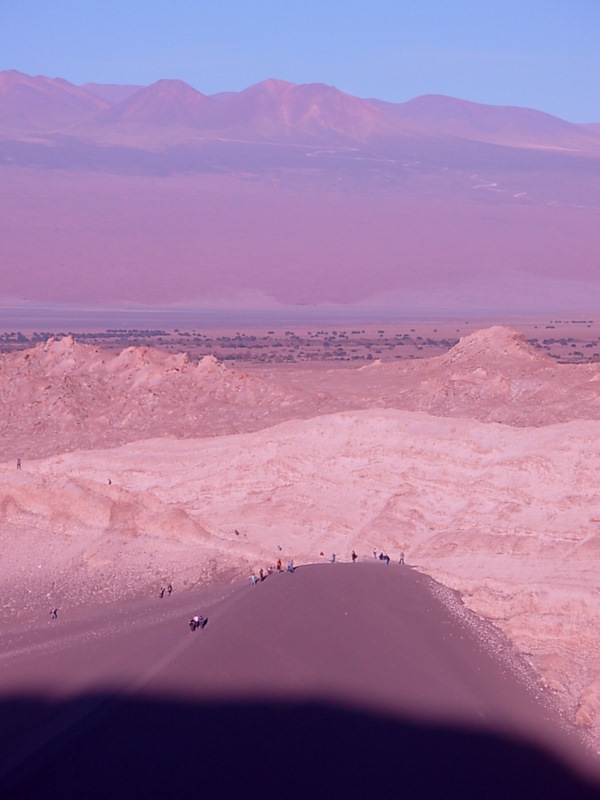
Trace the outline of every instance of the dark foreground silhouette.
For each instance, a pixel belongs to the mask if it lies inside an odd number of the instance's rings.
[[[136,798],[305,797],[365,797],[514,799],[562,798],[572,800],[600,798],[600,790],[540,749],[495,734],[393,718],[320,703],[246,702],[185,704],[166,700],[89,695],[63,704],[20,698],[0,704],[3,741],[10,742],[11,730],[20,731],[33,720],[62,718],[63,730],[51,736],[32,752],[9,764],[0,751],[0,798],[89,798]]]

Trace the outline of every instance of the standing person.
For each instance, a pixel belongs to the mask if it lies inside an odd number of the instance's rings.
[[[252,572],[251,579],[251,585],[254,586],[255,586],[257,581],[256,580],[256,575],[253,573]]]
[[[17,461],[16,466],[17,470],[21,470],[21,459],[19,458],[17,458]]]
[[[280,557],[277,561],[276,568],[277,566],[277,571],[280,572],[282,571],[282,563]]]
[[[330,560],[330,563],[333,564],[335,563],[335,553],[332,553]]]
[[[55,608],[51,610],[51,619],[57,619],[57,608]]]
[[[352,557],[352,562],[355,563],[357,558],[357,555],[355,551],[353,550],[352,549],[351,559]]]
[[[259,573],[259,577],[261,582],[265,580],[264,579],[265,577],[263,568],[260,568]]]
[[[288,562],[287,571],[291,573],[295,572],[294,571],[293,560],[290,559]]]
[[[377,558],[377,553],[376,548],[373,548],[373,557],[376,558]]]
[[[161,599],[165,597],[164,596],[165,591],[164,587],[161,587],[159,594],[159,598]]]
[[[167,594],[170,596],[172,594],[173,588],[171,583],[169,583],[167,587]]]
[[[399,560],[399,564],[404,566],[405,560],[404,552],[401,552]]]
[[[388,564],[389,566],[390,559],[389,555],[385,554],[383,559],[387,567]]]

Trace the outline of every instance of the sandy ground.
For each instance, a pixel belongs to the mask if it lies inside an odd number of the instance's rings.
[[[324,564],[272,575],[252,588],[250,582],[115,605],[33,623],[27,633],[5,631],[0,666],[3,713],[0,784],[10,797],[109,796],[158,796],[165,785],[185,798],[200,790],[239,791],[265,769],[285,774],[292,796],[324,796],[336,784],[350,791],[354,780],[366,781],[381,791],[391,791],[401,774],[403,787],[411,796],[438,797],[445,791],[467,797],[522,797],[534,786],[538,797],[595,797],[600,767],[570,730],[561,705],[497,631],[463,608],[457,597],[412,569],[364,558],[356,564]],[[209,618],[205,629],[191,633],[186,621],[197,611]],[[275,787],[266,778],[263,793],[274,795]]]

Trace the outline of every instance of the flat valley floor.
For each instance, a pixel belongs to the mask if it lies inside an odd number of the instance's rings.
[[[114,311],[110,316],[98,311],[49,315],[33,310],[25,314],[14,308],[0,307],[0,352],[22,351],[50,338],[72,335],[75,340],[116,351],[132,346],[148,346],[172,353],[186,352],[194,361],[210,354],[223,361],[245,365],[258,364],[338,363],[346,366],[376,360],[387,361],[429,358],[446,352],[462,338],[481,328],[502,325],[524,334],[529,342],[560,363],[600,362],[600,318],[593,319],[590,315],[554,318],[544,316],[493,318],[424,320],[397,319],[377,323],[369,318],[324,323],[320,318],[307,322],[267,324],[242,318],[240,322],[232,322],[233,314],[212,314],[205,321],[203,313],[169,311],[133,314]]]

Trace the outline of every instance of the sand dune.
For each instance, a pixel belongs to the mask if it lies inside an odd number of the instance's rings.
[[[297,565],[324,562],[335,552],[338,561],[348,561],[352,548],[375,568],[372,550],[389,552],[394,569],[403,550],[410,565],[458,591],[466,607],[494,624],[509,640],[571,722],[598,743],[600,691],[595,630],[600,601],[596,565],[600,508],[596,490],[598,470],[598,365],[559,365],[510,330],[494,328],[465,337],[446,355],[420,362],[378,364],[356,369],[255,369],[246,373],[206,358],[196,365],[189,358],[133,347],[116,356],[63,338],[2,358],[2,445],[12,457],[0,464],[0,532],[3,629],[21,632],[58,606],[61,620],[82,618],[114,601],[143,602],[171,581],[179,593],[244,578],[249,589],[249,574],[293,557]],[[301,642],[307,631],[294,627]]]
[[[36,608],[49,602],[68,603],[83,595],[105,599],[144,587],[153,592],[170,577],[189,586],[226,572],[240,573],[274,564],[278,553],[308,563],[334,552],[346,560],[353,546],[363,556],[374,547],[388,551],[395,560],[403,549],[413,563],[461,591],[470,607],[494,620],[532,660],[552,687],[568,695],[580,722],[591,724],[597,703],[594,685],[595,638],[593,624],[599,608],[594,557],[600,509],[594,490],[600,461],[594,422],[581,421],[535,429],[521,429],[391,410],[372,410],[291,421],[258,432],[195,440],[160,439],[143,441],[105,451],[81,451],[27,463],[21,471],[5,465],[0,486],[3,521],[4,577],[17,591],[4,600],[5,609]],[[36,570],[38,560],[53,569]]]
[[[413,796],[435,798],[443,791],[466,797],[526,797],[535,785],[536,797],[596,797],[597,765],[569,732],[553,699],[537,687],[536,678],[493,629],[465,611],[457,616],[450,593],[442,596],[432,581],[406,567],[369,563],[312,566],[270,577],[255,587],[237,584],[224,594],[199,592],[111,607],[83,618],[69,618],[33,625],[27,638],[4,637],[0,686],[14,698],[4,704],[0,785],[15,797],[102,796],[159,796],[167,786],[179,796],[195,796],[198,790],[241,792],[251,781],[269,796],[283,789],[291,796],[324,796],[335,787],[351,791],[358,780],[387,793],[400,783]],[[209,616],[206,629],[190,634],[186,620],[197,610]],[[41,675],[37,661],[43,653],[44,669]]]

